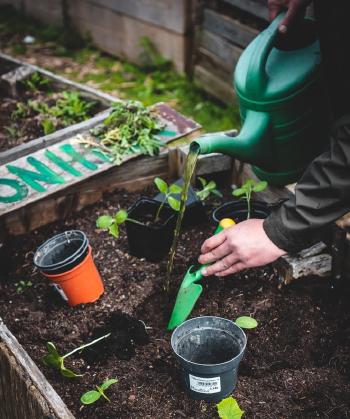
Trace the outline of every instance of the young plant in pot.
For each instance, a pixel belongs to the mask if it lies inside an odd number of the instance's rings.
[[[147,198],[141,198],[132,205],[127,211],[123,209],[118,211],[114,216],[105,215],[98,218],[96,224],[98,228],[109,231],[109,233],[115,237],[119,237],[119,228],[121,224],[125,223],[130,253],[138,257],[153,261],[158,261],[168,253],[174,236],[174,231],[176,220],[176,214],[180,208],[180,201],[173,196],[182,192],[182,187],[176,184],[168,185],[165,181],[157,176],[154,181],[157,188],[162,193],[164,197],[161,202]]]
[[[261,219],[266,218],[269,214],[269,210],[266,203],[262,201],[252,199],[252,194],[255,193],[255,194],[265,190],[268,185],[266,181],[255,182],[253,179],[247,179],[245,183],[239,188],[233,190],[232,195],[237,198],[242,198],[230,201],[220,206],[213,211],[212,217],[215,224],[218,224],[221,219],[226,218],[232,218],[237,223],[252,218],[256,218]]]

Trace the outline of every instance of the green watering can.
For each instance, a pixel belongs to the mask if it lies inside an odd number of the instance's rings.
[[[324,150],[327,139],[327,107],[321,81],[320,67],[321,61],[319,43],[317,39],[314,20],[305,18],[294,31],[288,35],[279,35],[278,27],[285,13],[276,18],[267,29],[260,33],[243,52],[237,64],[234,77],[234,85],[240,109],[242,128],[237,136],[231,132],[222,132],[205,135],[191,143],[191,149],[199,149],[200,154],[218,152],[229,155],[252,164],[256,176],[275,185],[283,185],[297,181],[309,163]]]

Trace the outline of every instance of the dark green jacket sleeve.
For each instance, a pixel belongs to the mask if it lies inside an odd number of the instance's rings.
[[[332,131],[330,149],[312,162],[296,186],[295,195],[280,205],[277,209],[273,210],[271,214],[264,222],[264,229],[269,238],[280,248],[290,253],[296,252],[321,239],[327,226],[350,210],[350,115],[346,115],[338,121]]]

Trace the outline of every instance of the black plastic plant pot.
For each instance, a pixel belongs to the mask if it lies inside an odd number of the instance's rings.
[[[189,188],[182,225],[184,227],[188,227],[200,224],[208,220],[204,206],[201,200],[197,196],[193,188],[190,186]],[[158,193],[153,199],[161,203],[164,199],[164,193]],[[181,178],[174,182],[176,185],[183,186],[183,179]],[[182,194],[173,194],[172,196],[180,201],[181,195]]]
[[[53,237],[48,240],[38,248],[34,256],[34,264],[44,273],[52,275],[63,273],[68,271],[78,265],[87,256],[89,243],[86,235],[82,231],[76,230],[70,230],[59,234]]]
[[[187,393],[194,399],[217,402],[228,396],[236,388],[238,367],[245,351],[247,339],[243,330],[230,320],[212,316],[205,316],[187,320],[174,330],[171,339],[171,345],[180,363],[184,387]]]
[[[212,215],[212,219],[215,225],[219,223],[223,218],[231,218],[237,223],[241,222],[247,219],[248,209],[246,200],[233,200],[226,203],[218,207],[213,211]],[[250,218],[263,219],[267,218],[270,213],[270,211],[266,203],[261,201],[253,200],[251,202],[251,211]]]
[[[174,237],[174,231],[177,217],[177,213],[170,208],[165,206],[162,209],[160,215],[160,222],[154,225],[154,222],[160,203],[154,200],[146,198],[140,198],[128,211],[128,218],[141,222],[142,224],[135,223],[130,221],[126,221],[126,228],[130,254],[151,261],[158,261],[168,254]]]

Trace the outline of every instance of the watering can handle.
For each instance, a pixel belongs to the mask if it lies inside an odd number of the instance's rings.
[[[261,33],[255,46],[255,50],[252,52],[247,72],[246,87],[247,91],[254,97],[259,97],[264,90],[267,83],[268,76],[266,70],[266,65],[268,57],[274,45],[278,32],[279,25],[285,16],[286,12],[282,12],[277,16],[265,30]]]

